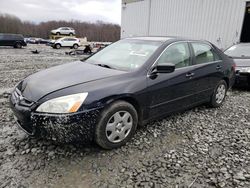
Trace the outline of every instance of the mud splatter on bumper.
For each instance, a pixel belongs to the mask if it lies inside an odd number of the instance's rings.
[[[99,109],[96,109],[88,111],[72,115],[56,115],[40,114],[34,113],[31,117],[33,126],[36,130],[36,135],[48,139],[54,140],[58,142],[73,142],[77,141],[86,142],[92,141],[94,137],[95,125],[96,125],[100,110]]]
[[[14,114],[16,120],[18,124],[24,131],[30,135],[41,137],[47,139],[65,143],[70,142],[75,142],[79,141],[84,142],[88,142],[93,141],[94,137],[95,126],[97,122],[101,109],[99,108],[88,110],[83,111],[78,113],[70,114],[49,114],[32,112],[31,108],[29,107],[20,106],[18,103],[13,102],[12,96],[10,99],[10,106]]]

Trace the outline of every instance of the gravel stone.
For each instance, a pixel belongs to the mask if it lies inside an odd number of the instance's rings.
[[[250,91],[243,89],[234,89],[230,91],[223,106],[217,109],[202,106],[177,114],[173,115],[139,128],[132,141],[125,146],[116,150],[106,151],[102,150],[94,144],[86,145],[81,143],[71,144],[58,144],[45,139],[31,138],[26,135],[16,127],[14,119],[8,104],[8,96],[12,89],[20,80],[33,73],[53,66],[81,59],[82,57],[64,55],[68,49],[55,50],[47,46],[41,45],[28,45],[25,49],[0,48],[0,183],[0,187],[83,187],[125,187],[129,188],[136,187],[152,187],[156,188],[175,187],[250,187]],[[40,54],[34,55],[29,51],[39,49]]]

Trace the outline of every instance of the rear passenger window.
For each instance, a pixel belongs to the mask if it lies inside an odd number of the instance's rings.
[[[190,60],[190,53],[188,45],[188,43],[177,43],[168,47],[163,53],[160,57],[157,63],[159,64],[170,63],[175,64],[176,68],[180,68],[189,66],[191,65]]]
[[[212,50],[211,46],[206,44],[200,43],[192,43],[192,46],[194,51],[195,57],[196,59],[195,64],[200,64],[207,63],[220,60],[220,57]]]

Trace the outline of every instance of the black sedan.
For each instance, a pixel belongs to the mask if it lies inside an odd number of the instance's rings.
[[[232,58],[233,58],[236,64],[236,80],[235,85],[238,86],[246,86],[250,87],[250,43],[239,43],[241,44],[234,45],[225,51],[225,55],[226,54]]]
[[[168,37],[139,37],[120,40],[93,55],[83,62],[75,62],[54,67],[34,74],[21,81],[15,88],[10,98],[10,105],[17,121],[21,128],[30,135],[35,135],[54,140],[65,142],[82,141],[82,142],[93,141],[105,149],[117,148],[129,141],[134,134],[138,125],[143,125],[149,121],[158,119],[175,112],[205,103],[209,103],[213,107],[221,106],[225,98],[227,90],[233,85],[235,73],[234,62],[213,45],[208,42]]]

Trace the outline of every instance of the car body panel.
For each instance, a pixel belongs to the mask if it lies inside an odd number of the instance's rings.
[[[59,33],[63,35],[67,35],[71,34],[75,35],[75,30],[72,28],[66,27],[62,27],[51,31],[51,33],[55,34]]]
[[[249,52],[250,47],[250,43],[240,43],[235,45],[234,45],[229,48],[226,51],[225,49],[225,54],[229,55],[230,56],[232,60],[234,60],[236,66],[235,69],[236,73],[236,77],[235,86],[246,86],[250,87],[250,50]]]
[[[76,43],[79,47],[81,45],[80,42],[80,40],[76,38],[62,38],[57,40],[56,40],[52,46],[53,47],[55,47],[56,44],[60,44],[61,47],[73,47]]]
[[[14,46],[18,43],[22,45],[20,46],[27,46],[26,42],[24,41],[24,37],[22,35],[18,34],[11,34],[5,33],[7,34],[3,33],[0,33],[0,46]]]
[[[249,59],[247,58],[234,58],[234,62],[236,63],[236,67],[250,67],[250,57]]]
[[[54,67],[34,74],[28,77],[19,83],[17,87],[23,96],[20,98],[24,98],[32,103],[31,107],[25,110],[18,108],[20,101],[15,102],[15,92],[13,92],[10,99],[14,113],[18,116],[21,114],[26,117],[24,111],[31,116],[27,123],[34,122],[34,117],[41,116],[52,116],[52,122],[59,122],[54,114],[40,113],[36,112],[37,107],[48,100],[63,96],[79,93],[88,92],[88,96],[85,100],[83,105],[79,108],[77,113],[84,113],[84,112],[98,109],[98,114],[110,104],[115,101],[122,100],[129,102],[136,108],[139,118],[139,124],[143,124],[151,120],[158,118],[176,111],[182,110],[201,103],[209,101],[218,82],[223,79],[227,81],[229,88],[233,84],[235,73],[233,67],[233,61],[213,46],[214,49],[221,60],[197,65],[194,64],[195,60],[191,52],[192,63],[189,67],[177,68],[173,73],[160,73],[153,77],[151,75],[157,59],[168,46],[175,42],[188,42],[193,40],[174,38],[166,38],[164,43],[164,37],[150,38],[150,40],[162,41],[162,44],[146,62],[141,67],[130,72],[121,71],[90,64],[86,62],[76,62]],[[37,118],[40,120],[34,125],[43,124],[42,118]],[[141,38],[139,37],[134,40],[149,40],[147,37]],[[186,76],[190,73],[195,73],[191,78]],[[66,114],[59,118],[68,117]],[[52,126],[58,126],[58,123],[56,123]],[[220,69],[216,68],[220,65]],[[209,44],[208,42],[203,42]]]
[[[235,58],[234,61],[236,64],[236,77],[235,86],[241,86],[245,87],[246,86],[250,87],[250,74],[249,69],[250,71],[250,59],[244,58],[245,59],[241,58]]]
[[[69,87],[80,84],[94,81],[121,74],[125,72],[116,70],[104,68],[96,65],[89,64],[79,61],[76,62],[70,63],[58,66],[53,67],[36,73],[31,75],[24,80],[21,84],[20,90],[26,98],[33,101],[37,101],[44,96],[52,92]],[[98,74],[95,73],[98,72]],[[83,92],[85,91],[80,91]]]

